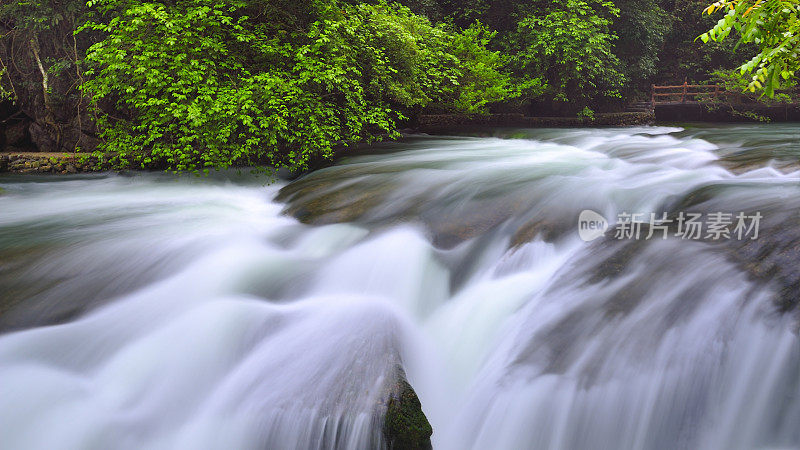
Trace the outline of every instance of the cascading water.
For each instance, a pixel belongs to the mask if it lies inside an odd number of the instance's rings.
[[[263,178],[236,175],[207,179],[154,174],[59,177],[0,177],[0,346],[0,449],[92,448],[375,448],[384,444],[376,411],[385,385],[401,363],[433,427],[436,449],[709,449],[800,448],[800,350],[796,269],[800,256],[800,139],[796,126],[757,126],[690,129],[656,127],[570,130],[503,130],[494,137],[411,138],[313,173],[294,182],[263,186]],[[618,240],[613,228],[593,243],[579,239],[577,215],[587,208],[614,220],[621,211],[649,214],[684,210],[761,212],[761,238],[745,243],[682,239]]]

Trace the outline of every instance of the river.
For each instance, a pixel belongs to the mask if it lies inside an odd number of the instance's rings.
[[[266,182],[265,176],[234,172],[203,177],[156,174],[106,174],[63,176],[0,175],[0,449],[373,448],[383,441],[373,414],[381,387],[400,363],[434,430],[432,441],[435,449],[800,449],[800,165],[800,127],[792,124],[582,129],[496,130],[475,136],[413,137],[385,144],[294,181]],[[698,212],[707,221],[720,212],[750,219],[745,237],[676,236],[675,219],[682,212]],[[586,209],[609,222],[604,236],[583,240],[577,218]],[[640,239],[625,236],[624,216],[630,212],[645,221]],[[647,223],[651,213],[674,221],[663,231]]]

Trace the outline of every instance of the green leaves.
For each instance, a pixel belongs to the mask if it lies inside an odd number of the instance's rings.
[[[509,78],[498,71],[500,55],[483,47],[492,35],[478,25],[459,33],[432,24],[401,5],[384,3],[351,5],[330,0],[312,2],[208,0],[130,2],[123,0],[95,0],[95,6],[104,14],[86,27],[103,30],[107,37],[90,48],[86,57],[93,77],[81,87],[98,104],[113,102],[115,106],[100,115],[102,149],[122,160],[142,164],[159,161],[168,169],[199,171],[239,164],[265,164],[274,168],[304,169],[312,156],[332,156],[335,147],[396,134],[396,124],[405,110],[423,107],[479,111],[489,102],[505,97]]]
[[[555,101],[577,103],[578,109],[597,97],[618,97],[624,77],[620,71],[619,59],[612,52],[616,35],[610,31],[611,19],[619,14],[619,10],[610,2],[575,0],[561,0],[551,5],[549,11],[545,15],[533,14],[522,19],[513,38],[512,48],[517,51],[510,62],[518,72],[533,79],[546,80],[545,94]],[[532,96],[541,94],[541,88],[538,93],[534,91]]]
[[[751,75],[745,89],[754,92],[759,91],[772,98],[778,88],[794,85],[797,72],[800,68],[800,22],[797,17],[800,12],[800,0],[720,0],[706,8],[705,12],[709,14],[719,11],[727,11],[724,17],[710,30],[699,37],[703,42],[720,41],[726,38],[733,29],[740,34],[739,43],[752,43],[757,45],[758,53],[750,60],[739,67],[742,78]]]

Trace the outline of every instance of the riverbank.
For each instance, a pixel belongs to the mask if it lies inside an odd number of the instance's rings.
[[[719,123],[766,122],[800,122],[800,104],[767,104],[763,103],[741,104],[713,103],[687,102],[683,103],[656,104],[654,108],[654,119],[661,122],[680,121]]]
[[[416,131],[433,134],[470,130],[479,127],[518,127],[522,128],[581,127],[596,127],[644,125],[655,122],[655,115],[651,112],[621,112],[619,113],[599,113],[591,117],[549,117],[527,116],[518,113],[481,115],[477,114],[453,114],[423,115],[419,117]]]
[[[485,115],[445,114],[420,116],[416,126],[407,130],[412,133],[445,134],[467,131],[484,127],[509,127],[534,128],[600,126],[625,126],[651,124],[655,118],[652,113],[642,112],[627,113],[599,113],[594,118],[576,117],[530,117],[519,114],[491,114]],[[63,153],[16,150],[14,151],[0,151],[0,172],[29,174],[33,173],[52,174],[70,174],[113,170],[109,163],[99,164],[99,159],[87,153]],[[313,170],[329,166],[333,160],[316,159],[309,162],[309,168]],[[357,145],[346,149],[357,148],[361,145]],[[343,153],[338,151],[337,156]]]
[[[671,116],[677,118],[672,121],[663,120],[657,113],[646,112],[597,113],[594,118],[578,117],[537,117],[520,114],[491,114],[485,115],[445,114],[420,116],[413,126],[401,130],[402,136],[407,137],[421,134],[438,135],[447,135],[471,133],[481,130],[504,128],[524,128],[529,129],[552,128],[576,128],[581,127],[600,128],[651,125],[680,122],[688,122],[680,117],[691,117],[679,114]],[[73,174],[114,170],[113,166],[107,162],[100,164],[98,159],[89,153],[72,153],[38,152],[32,149],[14,148],[14,152],[0,150],[0,173],[43,174]],[[290,180],[313,171],[330,166],[343,156],[352,156],[375,152],[374,144],[363,143],[338,148],[331,159],[317,157],[309,160],[307,170],[290,174],[280,170],[280,176]],[[720,116],[706,115],[707,120],[697,122],[719,123],[730,122],[725,120],[711,121]],[[739,114],[740,121],[758,122],[751,117]],[[163,167],[153,166],[147,170],[159,170]],[[725,111],[718,110],[714,113],[720,114]]]

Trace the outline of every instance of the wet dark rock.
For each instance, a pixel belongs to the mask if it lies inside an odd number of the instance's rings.
[[[278,200],[290,202],[285,211],[302,222],[312,224],[325,224],[357,221],[363,218],[373,209],[382,204],[392,187],[387,185],[382,189],[365,189],[357,184],[352,184],[348,186],[338,186],[338,180],[312,179],[292,183],[279,192]]]
[[[13,146],[23,144],[27,140],[29,123],[28,121],[15,121],[6,126],[4,133],[4,141],[6,146]]]
[[[82,82],[73,65],[74,61],[82,59],[86,49],[97,40],[93,32],[74,34],[74,22],[66,19],[36,33],[36,40],[24,36],[24,30],[16,28],[13,23],[0,24],[0,34],[9,38],[0,40],[0,60],[13,62],[7,65],[6,81],[11,83],[17,96],[14,106],[6,103],[0,107],[0,115],[13,116],[12,121],[23,120],[25,124],[19,126],[28,128],[22,141],[16,142],[22,130],[12,130],[15,125],[10,125],[5,132],[5,145],[0,141],[0,151],[8,151],[11,145],[46,152],[73,152],[79,147],[84,150],[92,150],[100,142],[96,139],[97,129],[88,107],[90,101],[75,87]],[[43,63],[49,75],[46,95],[38,63]],[[55,9],[63,10],[63,6]]]
[[[398,369],[399,374],[396,382],[393,386],[388,398],[384,420],[383,433],[388,449],[393,450],[426,450],[432,448],[430,438],[433,432],[432,428],[423,411],[418,396],[406,379],[402,369]]]
[[[733,232],[733,225],[729,226],[730,238],[710,239],[704,228],[700,242],[716,247],[756,281],[778,287],[778,292],[774,301],[779,310],[785,312],[793,311],[800,316],[800,226],[800,188],[784,197],[777,198],[768,189],[759,194],[757,186],[740,183],[716,183],[700,187],[666,205],[663,210],[669,211],[669,235],[673,236],[678,232],[676,219],[680,212],[702,214],[703,221],[712,213],[731,214],[735,225],[737,214],[744,213],[748,216],[760,214],[758,237],[752,240],[752,234],[739,239]],[[628,263],[646,244],[645,238],[648,233],[647,225],[643,223],[640,240],[621,240],[617,251],[600,265],[590,282],[597,282],[624,272]],[[606,234],[606,245],[612,240],[616,230],[612,228]],[[745,192],[749,193],[748,198],[741,195]]]
[[[775,213],[773,217],[765,216],[759,238],[755,240],[734,240],[728,241],[729,249],[732,259],[736,261],[754,277],[760,280],[777,282],[780,290],[776,299],[777,306],[783,311],[793,311],[800,312],[800,248],[800,221],[799,210],[794,210],[795,216],[775,211],[768,211],[767,213]]]
[[[383,179],[379,184],[363,175],[375,175],[359,173],[344,166],[339,166],[332,170],[324,170],[294,181],[280,190],[277,200],[288,203],[283,211],[304,223],[318,225],[347,222],[378,226],[404,221],[422,224],[429,235],[432,242],[437,248],[450,249],[466,241],[483,235],[501,226],[510,227],[513,235],[510,247],[518,247],[539,237],[548,242],[553,242],[572,230],[576,221],[571,213],[549,211],[550,216],[545,217],[539,212],[530,212],[537,199],[526,191],[504,193],[483,198],[471,197],[452,199],[445,196],[438,196],[436,192],[425,192],[417,196],[401,197],[394,195],[401,184]]]
[[[572,231],[570,224],[558,222],[558,221],[545,218],[533,218],[517,228],[512,236],[510,246],[514,249],[532,241],[540,236],[545,242],[554,242],[568,232]]]
[[[641,252],[643,247],[647,245],[649,241],[642,239],[621,240],[614,238],[615,233],[615,229],[611,228],[606,234],[601,244],[612,251],[603,254],[599,263],[594,266],[586,282],[588,284],[596,284],[606,280],[614,279],[627,271],[633,258]],[[647,236],[646,230],[643,236]]]
[[[703,199],[704,195],[690,193],[687,197],[693,201],[680,203],[687,206],[686,211],[707,214],[713,212],[731,213],[734,217],[741,212],[751,215],[758,213],[763,216],[759,222],[758,236],[755,240],[750,237],[715,240],[704,240],[711,244],[724,246],[731,260],[735,262],[755,279],[765,283],[776,283],[780,291],[775,301],[780,310],[800,312],[800,232],[800,185],[795,193],[784,198],[772,198],[764,199],[756,197],[749,201],[734,201],[729,195],[740,189],[754,190],[753,186],[742,186],[730,185],[726,187],[708,187],[701,189],[707,191],[711,189],[717,191],[719,195],[709,199]],[[733,210],[730,205],[738,205]]]
[[[440,248],[451,248],[467,240],[486,233],[529,207],[529,202],[518,199],[499,199],[476,200],[460,208],[448,209],[422,198],[389,201],[396,188],[392,183],[378,185],[357,183],[341,184],[335,181],[314,180],[310,181],[299,181],[289,185],[281,191],[278,200],[289,202],[284,212],[295,217],[302,222],[316,225],[346,222],[380,225],[402,221],[421,222],[430,234],[433,244]]]
[[[317,225],[346,222],[355,222],[367,225],[381,226],[402,221],[422,224],[429,234],[434,245],[439,248],[451,248],[467,240],[480,236],[505,223],[512,218],[523,214],[531,208],[532,201],[527,192],[497,194],[483,198],[471,197],[453,200],[436,192],[424,192],[415,196],[401,197],[395,195],[403,180],[394,181],[385,177],[370,177],[383,172],[376,167],[367,172],[360,172],[358,167],[338,166],[310,174],[293,182],[282,188],[276,200],[288,203],[284,212],[305,223]],[[549,238],[560,234],[565,227],[558,227],[555,222],[542,224],[535,231],[543,231]],[[520,232],[519,242],[527,237]],[[530,237],[537,234],[529,230]]]
[[[507,198],[495,198],[497,199],[477,200],[470,202],[468,206],[449,210],[441,208],[425,208],[419,217],[429,230],[434,245],[440,248],[452,248],[465,241],[485,234],[505,222],[516,214],[521,212],[529,206],[527,202],[521,202],[517,199]]]
[[[114,254],[102,259],[98,258],[79,267],[70,264],[80,253],[80,241],[60,242],[62,226],[52,223],[4,226],[0,232],[0,333],[59,324],[73,320],[107,303],[163,278],[165,273],[183,266],[190,260],[190,252],[174,251],[150,260],[145,271],[130,271],[120,267],[118,261],[145,257],[146,251],[141,249]],[[44,269],[37,271],[29,269],[37,266]],[[76,219],[75,226],[86,223]]]

